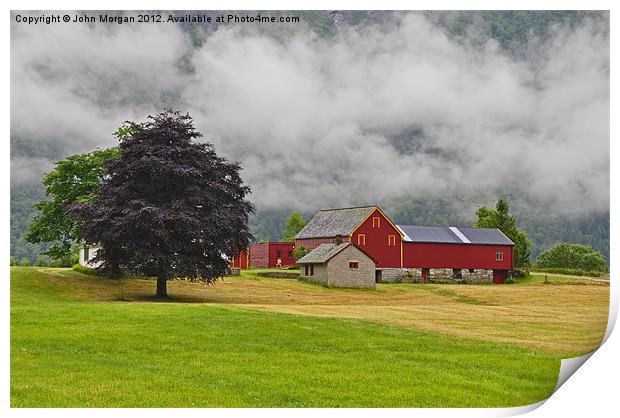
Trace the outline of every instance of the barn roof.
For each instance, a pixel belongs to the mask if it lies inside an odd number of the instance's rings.
[[[424,226],[410,225],[397,225],[405,235],[404,241],[421,242],[450,243],[462,243],[462,241],[447,227]]]
[[[514,243],[500,230],[496,228],[483,228],[463,227],[459,227],[458,230],[469,239],[471,243],[478,244],[508,245],[514,245]]]
[[[500,245],[515,245],[512,241],[497,228],[448,227],[423,226],[411,225],[398,225],[398,227],[404,234],[404,241],[413,242],[473,244]]]
[[[326,263],[330,259],[337,254],[342,250],[352,244],[351,242],[342,242],[344,243],[336,244],[333,243],[329,244],[322,244],[317,247],[296,262],[299,264],[303,264]]]
[[[358,207],[338,209],[321,210],[315,215],[295,237],[296,239],[317,238],[343,236],[347,236],[352,233],[355,228],[368,217],[373,210],[378,208],[375,206],[367,206],[363,207]]]

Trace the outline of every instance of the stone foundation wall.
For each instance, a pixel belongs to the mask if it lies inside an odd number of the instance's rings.
[[[422,269],[418,268],[383,268],[382,273],[381,283],[418,283],[421,279],[421,275]]]
[[[429,280],[438,279],[448,279],[452,280],[454,278],[453,275],[453,270],[451,269],[430,269],[428,276]]]
[[[227,275],[230,276],[240,276],[240,269],[238,268],[229,268],[228,271]]]
[[[453,269],[430,269],[428,276],[428,282],[433,283],[440,283],[453,284],[457,283],[470,284],[479,284],[492,283],[493,270],[477,269],[472,272],[466,269],[454,272]],[[382,283],[422,283],[422,268],[405,268],[403,269],[397,268],[382,269]]]

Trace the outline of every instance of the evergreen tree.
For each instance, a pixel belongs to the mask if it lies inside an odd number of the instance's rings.
[[[488,228],[498,228],[510,239],[514,242],[515,266],[519,268],[526,268],[530,266],[531,247],[531,243],[524,231],[517,230],[515,217],[510,215],[510,207],[508,201],[504,199],[498,199],[495,209],[484,207],[480,207],[476,213],[478,219],[474,224],[475,227]]]
[[[282,236],[282,240],[289,242],[294,242],[296,236],[306,224],[307,222],[301,215],[298,211],[292,211],[288,217],[286,226]]]

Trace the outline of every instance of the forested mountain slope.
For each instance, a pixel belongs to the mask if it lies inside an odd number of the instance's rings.
[[[372,194],[345,199],[337,204],[317,202],[316,207],[298,207],[294,193],[281,197],[286,203],[258,204],[256,213],[250,221],[256,241],[280,239],[286,218],[291,210],[298,209],[308,218],[325,206],[346,206],[360,204],[379,204],[396,222],[403,223],[437,225],[472,225],[477,207],[481,205],[493,206],[498,197],[505,197],[510,201],[519,226],[526,231],[533,244],[533,257],[558,241],[589,244],[609,258],[609,207],[579,210],[563,210],[562,205],[534,199],[527,194],[528,183],[508,189],[497,187],[487,188],[483,195],[475,189],[454,191],[448,187],[434,195],[412,193],[403,188],[402,196],[379,198]],[[495,40],[502,55],[525,67],[539,64],[529,59],[540,45],[561,29],[570,32],[586,22],[593,22],[608,32],[609,16],[607,12],[541,11],[491,11],[473,12],[427,11],[414,13],[420,15],[447,34],[450,39],[467,49],[483,47],[489,39]],[[61,141],[55,134],[32,141],[27,130],[12,127],[11,140],[12,175],[11,186],[11,255],[20,259],[27,258],[32,263],[45,246],[26,243],[21,239],[33,214],[32,204],[41,199],[40,172],[31,168],[35,165],[49,169],[51,163],[76,152],[85,152],[72,141]],[[319,39],[334,39],[349,28],[386,30],[398,24],[403,13],[379,11],[291,11],[287,12],[259,12],[264,15],[278,15],[299,16],[304,26],[315,33]],[[386,137],[387,145],[403,155],[444,161],[447,170],[451,161],[456,161],[464,157],[427,140],[436,128],[413,119],[407,128],[390,131],[368,124],[366,134],[378,133]],[[222,26],[214,23],[179,23],[193,49],[179,59],[177,67],[184,74],[192,74],[195,70],[188,57],[192,52],[206,45]],[[269,37],[272,32],[297,31],[301,26],[272,27],[264,24],[257,29]],[[177,99],[174,94],[167,91],[156,99],[173,105]],[[261,188],[251,183],[256,193],[253,197],[263,203],[263,196],[258,195]],[[288,176],[292,169],[279,161],[282,166],[281,176]],[[519,163],[527,168],[530,161],[524,160]],[[211,11],[206,14],[213,16],[224,13]],[[209,125],[204,136],[209,139]],[[541,80],[533,79],[531,84],[535,85]],[[333,182],[338,183],[340,178],[335,175]],[[241,158],[241,165],[250,164]],[[187,12],[177,11],[179,17]],[[530,133],[525,129],[523,135]]]

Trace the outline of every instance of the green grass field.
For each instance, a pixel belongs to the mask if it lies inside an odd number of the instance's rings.
[[[375,291],[328,289],[288,279],[257,279],[252,273],[206,286],[178,281],[169,284],[172,302],[153,302],[147,297],[155,291],[153,280],[127,279],[121,282],[84,275],[65,269],[11,267],[11,407],[490,407],[526,405],[549,397],[556,383],[560,360],[567,353],[565,341],[557,346],[529,344],[525,334],[511,343],[483,328],[466,338],[459,327],[417,325],[415,321],[393,324],[381,312],[381,307],[405,306],[417,307],[445,305],[445,316],[455,309],[492,309],[497,306],[494,294],[457,294],[459,288],[469,293],[502,288],[504,292],[537,286],[555,292],[567,287],[567,295],[576,293],[570,287],[589,289],[586,298],[596,320],[584,325],[582,334],[568,333],[565,337],[588,343],[575,348],[574,353],[582,352],[602,337],[606,286],[542,286],[538,283],[523,285],[442,287],[443,293],[415,285],[382,285]],[[325,306],[342,310],[314,313],[303,309]],[[350,312],[351,305],[366,316],[357,319]],[[530,327],[544,334],[549,329],[536,324]],[[288,309],[302,309],[297,314],[285,313]],[[471,299],[491,304],[470,304]],[[411,314],[403,310],[403,319]]]

